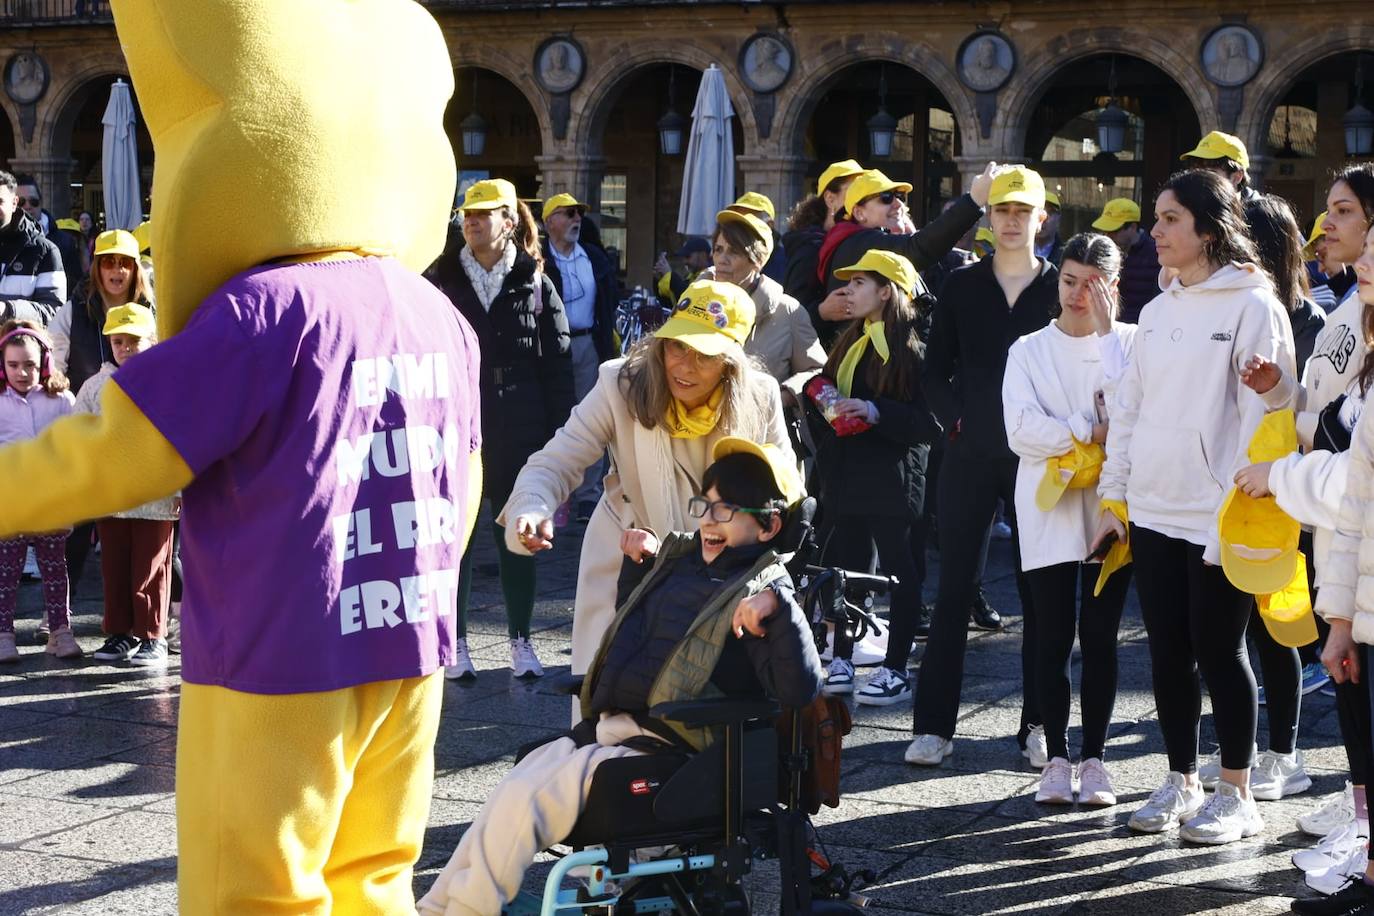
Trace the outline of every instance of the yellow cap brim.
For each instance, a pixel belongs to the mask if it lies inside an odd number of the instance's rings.
[[[727,436],[717,441],[712,450],[712,461],[717,460],[731,454],[741,453],[753,455],[767,464],[779,490],[790,505],[802,496],[801,482],[795,468],[789,469],[780,467],[774,456],[781,457],[778,453],[771,454],[759,444],[743,437]]]
[[[728,354],[743,356],[742,346],[723,333],[709,330],[693,319],[681,317],[672,317],[654,333],[654,337],[677,340],[706,356],[718,356]]]
[[[497,200],[469,204],[465,203],[459,207],[460,211],[488,211],[504,207],[508,207],[512,209],[516,209],[516,204],[512,202]]]
[[[1126,224],[1127,220],[1121,220],[1109,219],[1105,217],[1100,217],[1091,223],[1091,227],[1100,231],[1109,232],[1113,232],[1118,230]]]
[[[1314,616],[1310,610],[1295,621],[1280,621],[1264,614],[1260,615],[1266,629],[1275,642],[1282,646],[1290,648],[1298,648],[1309,645],[1316,641],[1319,635],[1315,623]]]
[[[1045,206],[1044,198],[1027,191],[1011,191],[996,199],[990,197],[988,202],[989,206],[1007,203],[1019,203],[1038,208],[1043,210]]]
[[[1283,549],[1272,559],[1262,561],[1243,558],[1229,542],[1221,541],[1222,565],[1228,579],[1238,590],[1255,595],[1268,595],[1282,590],[1294,576],[1298,552],[1295,548]]]
[[[1066,475],[1052,460],[1045,463],[1045,471],[1037,487],[1035,499],[1037,508],[1044,512],[1048,512],[1054,509],[1068,488],[1073,475]]]

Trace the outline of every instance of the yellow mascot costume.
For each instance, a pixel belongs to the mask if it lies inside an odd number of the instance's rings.
[[[436,22],[412,0],[112,0],[117,29],[156,149],[152,228],[162,344],[126,362],[104,391],[101,415],[71,418],[0,454],[0,479],[15,481],[0,519],[0,536],[56,529],[184,490],[183,674],[177,756],[180,911],[185,914],[413,913],[411,881],[427,818],[444,664],[452,662],[458,563],[471,530],[481,483],[477,340],[446,299],[418,275],[443,249],[456,168],[441,119],[453,86],[450,59]]]

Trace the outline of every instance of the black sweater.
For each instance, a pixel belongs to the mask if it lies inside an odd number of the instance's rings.
[[[965,446],[989,458],[1011,457],[1003,417],[1002,386],[1009,347],[1020,337],[1046,326],[1058,304],[1058,269],[1041,259],[1040,272],[1010,305],[993,272],[994,256],[990,256],[952,273],[947,280],[935,312],[923,377],[926,395],[943,426]]]

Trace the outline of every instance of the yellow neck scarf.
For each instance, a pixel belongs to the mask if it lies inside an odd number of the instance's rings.
[[[870,342],[884,364],[890,360],[890,353],[884,330],[884,322],[865,319],[863,333],[850,347],[842,359],[837,372],[836,386],[844,397],[849,397],[852,389],[854,374]]]
[[[676,398],[671,398],[665,417],[665,424],[671,438],[697,438],[709,434],[717,424],[724,395],[723,386],[718,386],[711,394],[703,405],[693,408],[687,408]]]

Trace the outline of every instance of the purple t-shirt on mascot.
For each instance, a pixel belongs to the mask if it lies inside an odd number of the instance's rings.
[[[480,444],[478,349],[474,333],[441,292],[394,260],[370,258],[259,267],[238,275],[210,296],[176,337],[138,356],[115,374],[119,385],[184,459],[197,477],[184,492],[183,547],[182,677],[188,682],[267,694],[314,692],[427,674],[453,661],[457,573],[467,521],[469,463]]]

